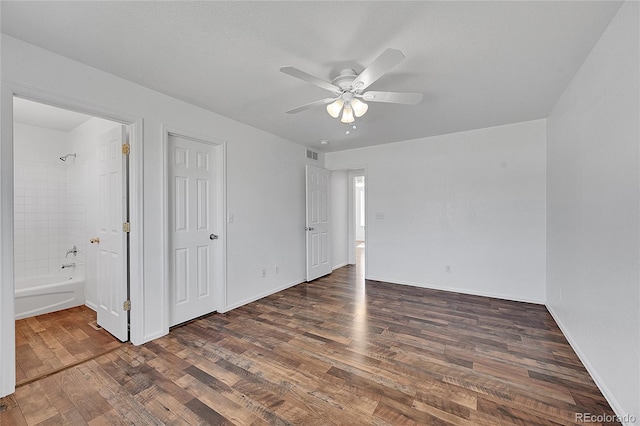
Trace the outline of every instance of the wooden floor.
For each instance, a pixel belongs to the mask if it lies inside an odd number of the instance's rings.
[[[60,424],[163,424],[313,425],[346,424],[403,425],[537,425],[576,424],[576,413],[614,414],[543,306],[373,282],[364,282],[357,268],[349,265],[324,278],[292,288],[224,314],[214,314],[172,330],[169,335],[138,347],[127,345],[86,362],[17,388],[16,394],[1,400],[0,424]]]
[[[18,385],[24,384],[71,366],[88,360],[121,346],[120,342],[107,332],[96,326],[96,312],[85,306],[81,306],[65,310],[16,321],[16,379]]]

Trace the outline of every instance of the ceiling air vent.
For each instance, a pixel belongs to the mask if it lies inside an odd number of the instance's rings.
[[[318,160],[318,153],[314,151],[307,149],[306,154],[307,158],[314,160]]]

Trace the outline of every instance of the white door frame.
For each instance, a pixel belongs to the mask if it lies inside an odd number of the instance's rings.
[[[130,315],[130,341],[136,345],[144,343],[143,312],[144,301],[143,288],[143,193],[142,189],[143,179],[143,122],[142,118],[83,102],[63,95],[9,82],[2,82],[0,93],[0,109],[2,113],[0,121],[0,242],[0,349],[0,397],[14,392],[16,383],[15,370],[14,268],[14,222],[13,123],[13,100],[14,96],[49,105],[82,113],[130,126],[130,142],[131,148],[129,160],[130,221],[131,225],[129,255],[130,259],[130,297],[132,309]]]
[[[169,315],[169,278],[169,263],[171,254],[169,250],[169,220],[168,216],[169,200],[169,188],[168,184],[169,170],[169,136],[172,135],[215,146],[217,150],[216,161],[216,179],[218,199],[217,226],[221,247],[221,269],[217,278],[218,285],[216,289],[216,295],[217,305],[214,311],[221,312],[226,312],[227,302],[226,294],[227,234],[226,182],[226,141],[195,133],[190,131],[169,126],[162,125],[163,143],[163,181],[162,188],[163,208],[162,212],[164,264],[163,275],[163,288],[165,302],[164,329],[168,331],[170,322]]]
[[[364,202],[365,215],[368,214],[367,206],[368,198],[366,195],[366,186],[367,182],[366,175],[366,171],[363,167],[359,169],[351,169],[347,170],[348,186],[348,250],[348,264],[356,264],[355,246],[356,244],[356,234],[357,218],[355,184],[355,178],[358,176],[365,176],[365,204]],[[365,245],[367,238],[367,228],[365,225]],[[365,271],[367,266],[366,260],[367,252],[365,248]],[[368,223],[368,218],[366,218],[364,223]]]
[[[347,262],[350,264],[355,264],[355,228],[356,220],[354,186],[354,180],[355,176],[365,176],[365,190],[368,191],[367,164],[363,165],[355,165],[351,167],[342,167],[328,170],[333,171],[343,171],[347,172],[348,190],[348,208],[347,206],[348,228],[347,249],[348,257]],[[369,216],[369,197],[365,194],[365,205],[366,223],[370,223]],[[365,268],[364,272],[365,280],[368,276],[368,255],[369,251],[365,249]],[[365,225],[365,243],[369,248],[369,227]]]

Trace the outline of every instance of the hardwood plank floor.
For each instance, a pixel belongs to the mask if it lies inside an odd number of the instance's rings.
[[[122,345],[119,341],[107,332],[96,325],[96,313],[85,305],[73,308],[19,320],[15,321],[16,333],[16,368],[17,386],[21,385],[101,355]]]
[[[454,425],[576,425],[576,413],[614,414],[543,305],[541,306],[362,280],[361,267],[348,266],[314,282],[301,284],[224,314],[214,314],[173,329],[169,335],[141,346],[125,345],[104,355],[17,388],[16,394],[1,400],[0,424],[188,424],[289,425],[293,424]]]

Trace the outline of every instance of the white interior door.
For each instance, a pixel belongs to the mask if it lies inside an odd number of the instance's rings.
[[[127,219],[127,183],[126,156],[123,152],[123,145],[127,140],[126,126],[120,126],[108,132],[100,137],[98,152],[99,172],[99,190],[98,241],[91,240],[98,247],[97,266],[97,284],[98,296],[97,321],[99,325],[122,341],[128,341],[128,312],[124,306],[128,293],[127,236],[124,231],[123,226]]]
[[[168,184],[169,260],[169,292],[170,308],[169,317],[171,326],[178,324],[214,311],[216,309],[215,290],[218,285],[220,262],[216,262],[222,251],[218,229],[218,198],[216,146],[207,143],[170,134],[168,142]]]
[[[322,168],[306,165],[306,245],[307,249],[306,258],[306,280],[310,281],[331,273],[332,269],[330,251],[329,191],[330,172]]]

